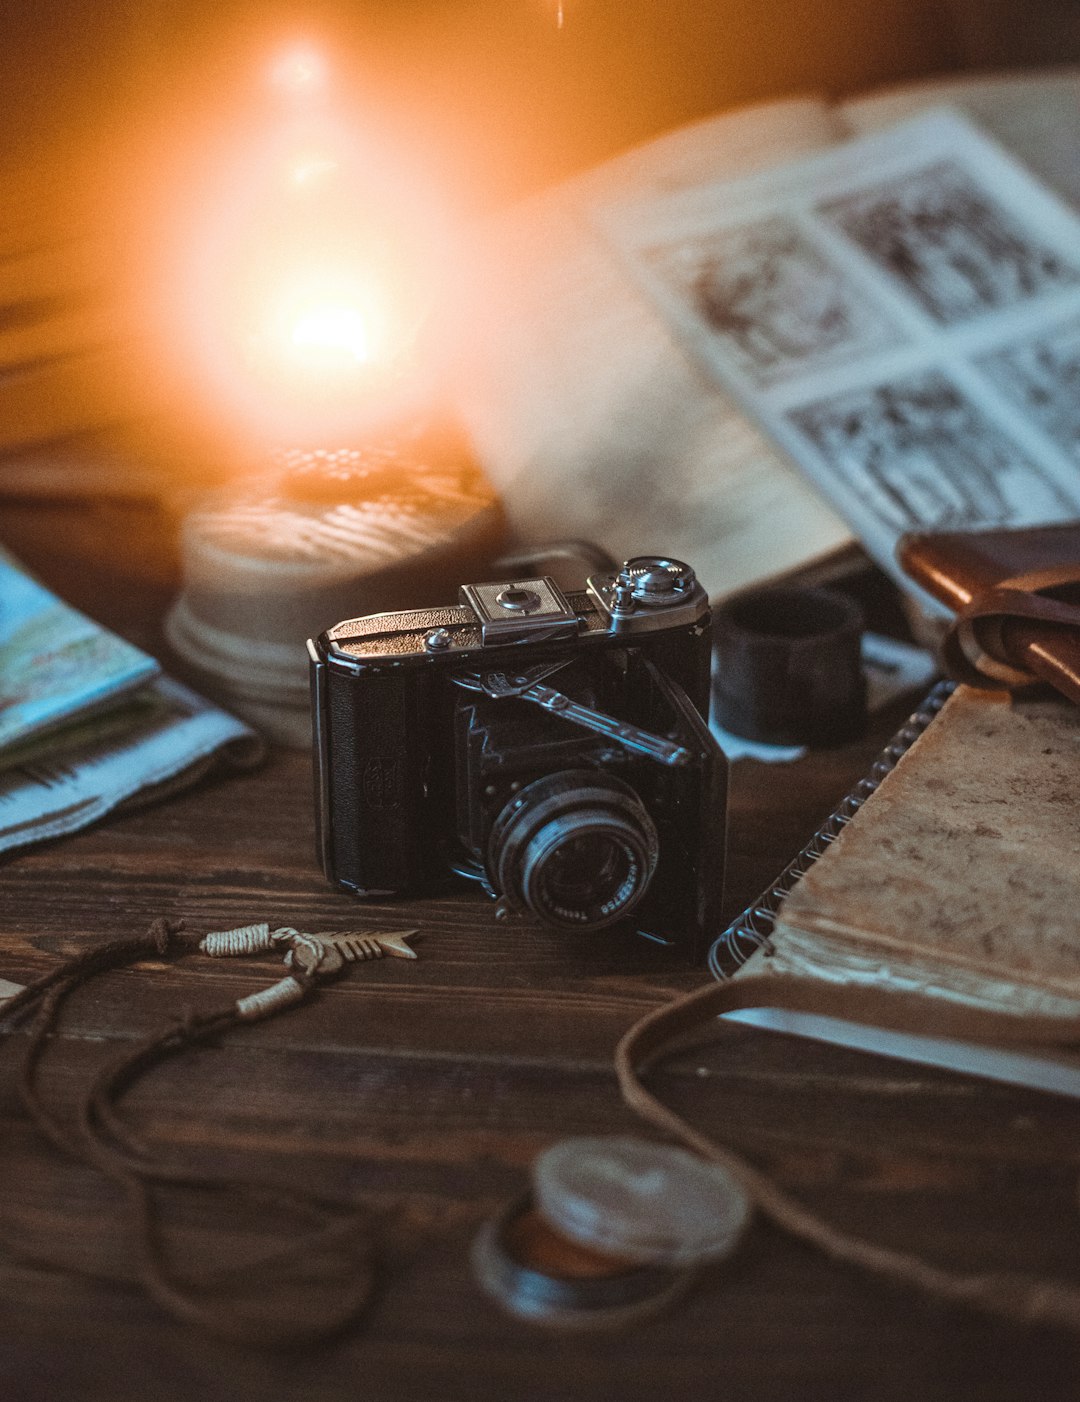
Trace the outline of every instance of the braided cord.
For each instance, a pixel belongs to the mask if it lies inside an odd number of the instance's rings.
[[[38,1132],[63,1153],[95,1168],[122,1189],[131,1228],[140,1248],[140,1281],[149,1296],[176,1318],[233,1342],[274,1349],[309,1345],[338,1333],[365,1311],[375,1287],[370,1229],[358,1203],[338,1200],[309,1190],[216,1175],[181,1166],[159,1163],[116,1113],[116,1101],[140,1076],[178,1051],[213,1039],[240,1024],[269,1017],[310,997],[317,979],[299,970],[257,994],[207,1014],[191,1015],[121,1054],[96,1077],[81,1101],[76,1127],[65,1125],[44,1107],[38,1089],[38,1068],[67,997],[97,974],[151,957],[189,952],[195,941],[179,935],[182,926],[158,919],[143,938],[110,942],[67,961],[4,1001],[4,1020],[35,1010],[19,1075],[19,1094]],[[304,1215],[316,1224],[291,1240],[264,1251],[257,1262],[205,1269],[194,1279],[179,1280],[169,1261],[159,1224],[156,1187],[170,1185],[254,1198],[269,1203],[285,1221]],[[271,1311],[274,1277],[263,1268],[273,1263],[286,1281],[332,1251],[333,1302],[315,1311]],[[221,1282],[242,1274],[245,1288],[259,1299],[254,1306],[240,1298],[235,1305],[221,1298]],[[22,1259],[68,1270],[67,1266],[5,1242]],[[247,927],[238,943],[262,946],[261,927]],[[81,1271],[97,1278],[112,1279],[106,1272]]]

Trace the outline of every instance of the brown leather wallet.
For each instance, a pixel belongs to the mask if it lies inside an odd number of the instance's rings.
[[[943,662],[950,675],[973,686],[1002,688],[1046,682],[1080,705],[1080,521],[1058,525],[970,532],[932,532],[907,535],[900,541],[897,554],[902,567],[913,580],[957,613],[943,644]]]

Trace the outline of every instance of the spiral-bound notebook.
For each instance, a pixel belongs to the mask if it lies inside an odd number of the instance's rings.
[[[951,694],[941,687],[900,733],[876,767],[775,885],[716,942],[710,962],[719,977],[752,957],[754,969],[831,984],[900,990],[932,1004],[937,1000],[1036,1018],[1075,1019],[1080,1043],[1080,811],[1075,775],[1080,749],[1080,709],[1057,697],[1019,698],[961,687]],[[731,1015],[740,1020],[1080,1097],[1080,1054],[1023,1048],[1006,1052],[911,1032],[890,1032],[805,1013],[763,1008]]]

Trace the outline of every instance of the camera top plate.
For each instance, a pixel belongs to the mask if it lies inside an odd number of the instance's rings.
[[[574,636],[581,628],[579,616],[551,576],[527,580],[464,585],[459,589],[461,601],[471,608],[479,620],[484,645],[524,641],[536,638],[554,639]]]
[[[565,594],[551,577],[496,581],[461,586],[459,604],[370,615],[340,621],[309,646],[312,656],[351,669],[385,665],[460,665],[489,650],[556,644],[593,646],[606,641],[633,644],[653,634],[708,626],[708,597],[689,567],[677,561],[649,556],[628,561],[619,572],[589,577],[584,591]]]

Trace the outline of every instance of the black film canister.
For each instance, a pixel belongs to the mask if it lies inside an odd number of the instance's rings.
[[[746,739],[781,745],[825,746],[841,743],[862,733],[866,720],[866,686],[859,649],[864,617],[859,606],[845,595],[823,588],[777,586],[751,590],[730,598],[713,611],[715,662],[713,691],[714,716],[723,728]]]

